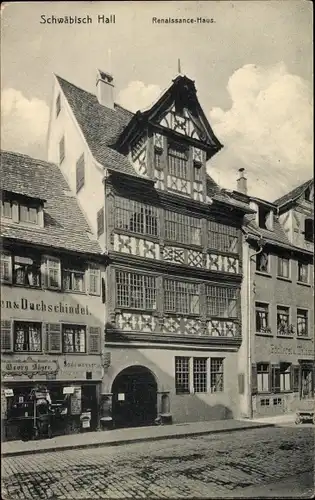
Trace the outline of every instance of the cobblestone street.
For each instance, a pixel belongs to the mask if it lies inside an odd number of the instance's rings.
[[[154,498],[191,498],[242,497],[242,493],[249,487],[256,487],[285,480],[306,472],[312,472],[314,468],[314,428],[301,426],[297,427],[267,428],[182,439],[132,444],[124,446],[46,453],[3,458],[2,464],[2,497],[6,500],[45,499]],[[284,496],[282,488],[280,496]]]

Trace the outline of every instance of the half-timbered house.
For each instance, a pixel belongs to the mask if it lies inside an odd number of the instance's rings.
[[[238,416],[238,350],[241,343],[241,315],[240,292],[242,277],[242,249],[241,228],[244,214],[253,212],[244,201],[234,199],[217,185],[207,173],[211,158],[223,147],[215,135],[199,103],[194,82],[185,76],[178,75],[159,99],[145,111],[133,114],[115,103],[113,78],[100,70],[97,75],[96,95],[81,89],[60,77],[55,78],[48,139],[48,160],[58,162],[108,260],[105,279],[106,311],[106,351],[111,353],[111,360],[104,376],[102,389],[108,418],[112,415],[114,426],[150,424],[157,418],[178,422],[230,418]]]

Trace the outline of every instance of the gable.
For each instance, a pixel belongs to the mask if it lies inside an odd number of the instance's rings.
[[[178,76],[171,85],[151,108],[143,112],[138,111],[130,121],[116,143],[118,150],[123,150],[126,146],[134,141],[135,136],[148,127],[148,125],[162,127],[166,130],[172,131],[175,135],[179,135],[191,139],[191,143],[198,147],[197,142],[206,151],[208,160],[223,147],[215,135],[201,107],[196,94],[195,86],[193,81],[184,76]]]
[[[194,118],[191,112],[185,107],[180,114],[176,111],[175,104],[173,104],[169,110],[165,112],[162,118],[160,119],[159,124],[164,127],[180,134],[190,137],[199,141],[203,142],[207,140],[207,134],[199,118]]]

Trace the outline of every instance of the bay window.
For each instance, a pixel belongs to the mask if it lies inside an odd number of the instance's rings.
[[[213,317],[226,318],[238,318],[237,304],[239,295],[239,290],[235,288],[229,287],[225,287],[221,285],[207,285],[206,289],[207,309],[207,316]]]
[[[200,310],[200,288],[199,284],[192,283],[175,280],[165,279],[164,284],[164,307],[166,312],[170,312],[188,314],[199,314]]]
[[[116,299],[117,307],[126,308],[130,308],[148,310],[154,310],[156,307],[156,279],[154,276],[144,275],[122,271],[116,271]]]

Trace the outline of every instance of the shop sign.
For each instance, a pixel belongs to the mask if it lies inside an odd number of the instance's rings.
[[[4,395],[7,397],[14,396],[13,389],[4,389]]]
[[[45,312],[51,313],[52,312],[60,314],[75,315],[91,315],[87,305],[83,307],[79,305],[72,305],[63,301],[61,301],[56,304],[47,303],[43,300],[36,302],[31,301],[24,297],[14,300],[1,300],[1,308],[6,309],[10,309],[26,311],[37,311],[42,313]]]
[[[62,366],[58,375],[58,379],[86,379],[86,372],[92,372],[92,379],[101,379],[103,376],[102,368],[100,363],[88,362],[65,361],[64,365]]]
[[[21,360],[9,361],[5,361],[1,363],[1,368],[2,376],[6,376],[10,375],[15,376],[20,376],[25,375],[31,379],[34,375],[44,375],[56,373],[58,372],[59,368],[57,361],[53,360],[38,360],[28,357],[27,359]]]
[[[281,346],[283,345],[278,345],[271,344],[270,349],[271,354],[286,355],[293,355],[300,356],[298,355],[313,356],[314,354],[314,348],[305,348],[304,346],[298,345],[296,348],[292,346],[286,347]]]

